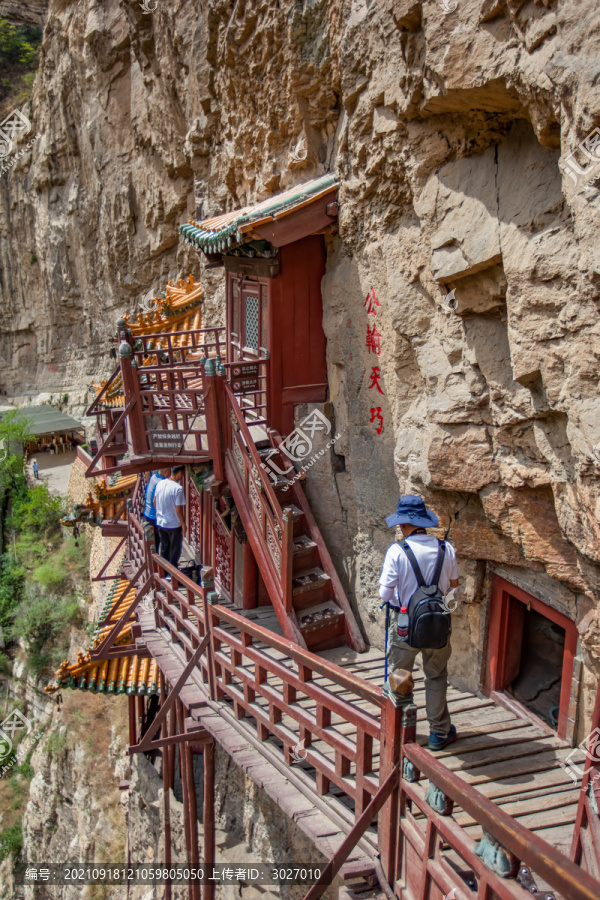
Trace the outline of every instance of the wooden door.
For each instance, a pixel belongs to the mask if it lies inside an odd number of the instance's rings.
[[[252,279],[232,273],[227,274],[227,296],[229,361],[263,359],[269,356],[268,315],[269,292],[266,280]]]

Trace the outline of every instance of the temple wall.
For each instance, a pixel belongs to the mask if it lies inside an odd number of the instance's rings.
[[[106,342],[119,315],[173,273],[201,275],[207,292],[206,322],[223,321],[223,270],[205,270],[199,254],[177,240],[179,223],[234,208],[333,169],[340,175],[340,235],[327,237],[327,272],[323,286],[331,400],[340,437],[325,468],[308,476],[316,511],[370,640],[383,643],[376,586],[383,554],[392,537],[383,522],[404,491],[420,492],[448,526],[461,560],[461,604],[454,615],[452,677],[475,690],[481,681],[492,574],[501,569],[555,609],[566,609],[580,629],[584,688],[578,735],[583,738],[600,666],[600,401],[598,397],[600,262],[597,253],[597,187],[585,185],[598,166],[578,150],[575,158],[588,174],[562,174],[558,164],[592,132],[600,120],[594,31],[599,15],[595,2],[461,0],[449,13],[438,3],[415,0],[345,0],[157,2],[155,12],[145,15],[138,4],[51,1],[49,6],[41,67],[30,112],[37,142],[0,181],[0,389],[19,398],[68,391],[72,412],[82,411],[88,382],[113,369]],[[367,334],[376,323],[381,345],[368,351]],[[380,304],[375,318],[363,305],[372,290]],[[293,152],[302,139],[308,153],[303,161]],[[369,387],[376,366],[382,391]]]

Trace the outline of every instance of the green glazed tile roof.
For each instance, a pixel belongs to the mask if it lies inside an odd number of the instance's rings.
[[[276,218],[284,212],[288,213],[305,202],[337,186],[337,181],[334,175],[329,174],[300,185],[295,186],[282,193],[256,204],[196,223],[191,221],[187,224],[181,225],[179,230],[185,241],[192,244],[206,253],[217,253],[232,249],[252,239],[249,234],[242,233],[239,229],[269,216]]]

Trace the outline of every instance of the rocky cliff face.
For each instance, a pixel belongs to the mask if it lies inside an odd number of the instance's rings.
[[[38,141],[0,181],[1,387],[12,395],[63,390],[81,404],[86,381],[109,370],[105,340],[117,316],[171,272],[200,274],[201,260],[176,240],[180,222],[235,207],[329,170],[340,174],[340,234],[329,239],[324,298],[331,392],[339,439],[325,522],[372,638],[382,634],[375,617],[377,576],[389,535],[382,522],[400,492],[420,491],[448,523],[462,560],[464,604],[456,617],[455,644],[464,651],[461,677],[477,684],[492,571],[503,572],[581,624],[585,663],[596,672],[598,626],[593,597],[599,586],[600,428],[598,389],[600,259],[597,254],[597,187],[589,183],[600,159],[593,140],[576,149],[600,122],[595,35],[600,17],[595,3],[546,0],[292,0],[150,2],[146,13],[137,2],[51,0],[47,15],[41,68],[30,113]],[[222,274],[205,274],[209,316],[218,317],[222,302]],[[370,316],[364,304],[371,288],[381,306]],[[376,324],[381,346],[367,348],[367,332]],[[299,163],[291,152],[303,138],[308,156]],[[575,150],[574,166],[558,164]],[[381,393],[370,382],[377,366]]]
[[[40,27],[43,26],[45,16],[48,5],[48,0],[15,0],[0,0],[0,17],[6,18],[9,22],[16,25],[21,24],[31,25]]]

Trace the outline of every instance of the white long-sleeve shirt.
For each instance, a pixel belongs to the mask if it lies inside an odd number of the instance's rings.
[[[410,598],[417,589],[418,585],[416,577],[406,554],[398,542],[389,547],[385,557],[379,583],[380,587],[379,592],[382,600],[394,606],[407,606]],[[417,534],[410,536],[406,539],[415,556],[426,584],[431,584],[438,556],[439,541],[434,535]],[[439,586],[444,596],[450,589],[452,581],[458,579],[458,567],[454,547],[446,540],[445,545],[445,555],[439,582]]]

